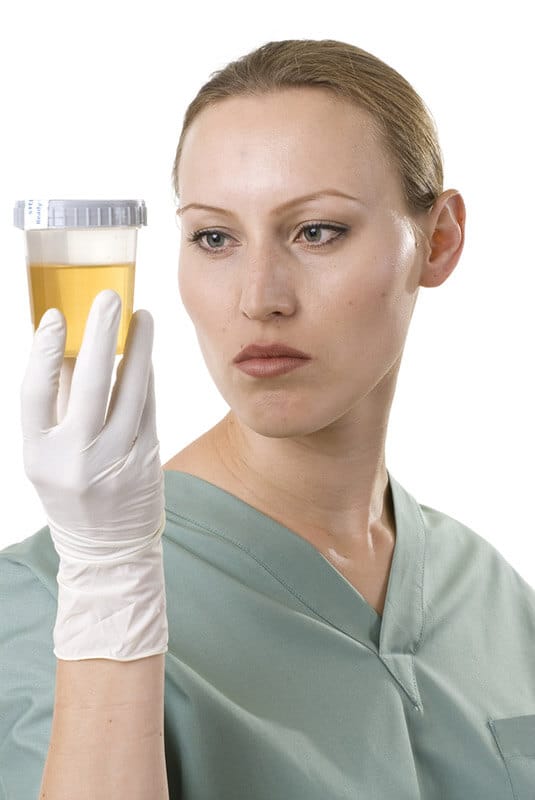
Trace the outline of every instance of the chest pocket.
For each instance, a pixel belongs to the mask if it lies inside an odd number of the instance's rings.
[[[488,724],[492,732],[508,773],[514,800],[535,800],[535,714],[527,715],[488,720]]]

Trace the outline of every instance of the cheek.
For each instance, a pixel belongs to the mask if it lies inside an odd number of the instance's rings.
[[[178,277],[178,281],[179,293],[183,304],[189,316],[192,317],[192,313],[195,306],[196,297],[195,284],[193,272],[186,264],[186,262],[181,253],[179,260]]]
[[[367,261],[365,268],[355,270],[351,277],[337,292],[338,302],[330,303],[330,319],[334,330],[338,329],[339,337],[345,341],[345,354],[363,364],[367,364],[366,372],[370,371],[369,379],[373,378],[372,373],[382,373],[402,352],[414,302],[410,287],[412,259],[398,249],[394,248],[377,253]]]
[[[184,262],[179,264],[178,277],[179,292],[183,305],[195,328],[198,340],[205,358],[209,361],[211,352],[223,344],[230,326],[231,313],[228,307],[229,299],[229,292],[213,281],[201,281],[198,277],[198,270]]]
[[[194,266],[184,261],[179,262],[178,279],[179,291],[182,302],[190,318],[196,327],[200,324],[202,326],[203,322],[210,319],[211,300],[209,288],[203,282],[198,279],[198,273]]]
[[[365,268],[359,272],[353,285],[353,291],[348,294],[348,300],[352,301],[361,313],[380,319],[387,315],[393,323],[399,315],[403,315],[407,306],[411,304],[414,291],[414,282],[415,250],[412,235],[403,219],[389,226],[385,224],[382,238],[378,235],[374,238],[373,247],[368,249],[368,256],[365,260]]]
[[[326,291],[322,293],[322,310],[320,316],[330,317],[335,324],[337,319],[342,326],[364,331],[375,327],[391,307],[396,292],[397,278],[386,254],[375,254],[368,258],[357,258],[353,264],[347,264],[340,270],[338,279],[325,286]]]

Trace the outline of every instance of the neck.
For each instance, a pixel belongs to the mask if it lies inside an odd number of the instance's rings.
[[[261,435],[244,424],[231,412],[212,429],[214,447],[223,466],[251,499],[250,503],[270,512],[289,527],[306,532],[306,536],[317,545],[346,554],[371,552],[395,538],[395,521],[384,456],[384,443],[386,428],[366,427],[375,434],[375,440],[359,443],[350,437],[350,431],[355,431],[355,424],[350,422],[302,436],[297,435],[278,437]]]

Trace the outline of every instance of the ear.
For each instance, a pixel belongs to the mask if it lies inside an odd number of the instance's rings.
[[[457,190],[451,189],[442,193],[428,213],[428,216],[422,227],[426,234],[426,245],[423,249],[421,270],[420,285],[426,287],[433,287],[441,285],[453,271],[459,260],[464,246],[466,209],[463,198]]]

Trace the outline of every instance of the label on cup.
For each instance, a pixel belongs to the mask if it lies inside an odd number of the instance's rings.
[[[48,210],[49,200],[40,200],[26,200],[24,208],[24,229],[37,229],[48,228]]]

